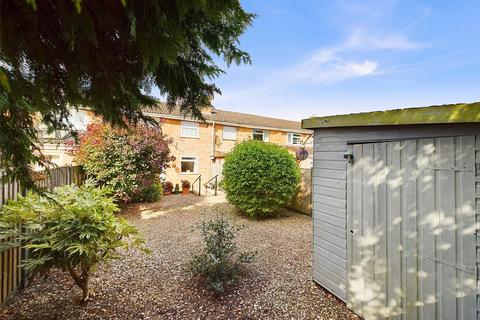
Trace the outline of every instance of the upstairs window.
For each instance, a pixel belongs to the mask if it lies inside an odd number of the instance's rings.
[[[74,130],[77,131],[86,131],[88,123],[88,121],[86,113],[84,110],[78,110],[72,109],[70,112],[69,118],[68,119],[69,121],[72,125]]]
[[[286,142],[290,145],[300,145],[301,143],[301,134],[297,133],[289,133],[287,134],[288,140],[288,142]]]
[[[230,127],[224,126],[223,129],[223,140],[237,140],[237,128],[235,127]]]
[[[186,156],[182,156],[181,159],[181,173],[186,174],[194,174],[198,173],[198,158],[196,157]]]
[[[182,121],[181,124],[181,137],[194,138],[199,138],[199,124],[196,122]]]
[[[269,141],[269,131],[265,130],[255,129],[253,129],[253,140],[257,140],[267,142]]]

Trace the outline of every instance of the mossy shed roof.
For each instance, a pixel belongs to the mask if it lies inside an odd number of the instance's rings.
[[[399,109],[351,114],[309,118],[302,121],[302,128],[307,129],[325,128],[346,127],[390,126],[397,125],[445,124],[450,123],[471,123],[480,122],[480,102],[465,104],[455,104],[425,107]]]

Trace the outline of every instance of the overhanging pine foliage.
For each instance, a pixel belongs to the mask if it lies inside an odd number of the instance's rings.
[[[134,123],[140,120],[148,120],[142,113],[142,108],[153,105],[158,102],[148,94],[153,85],[158,86],[170,105],[178,104],[184,112],[201,117],[199,106],[209,105],[209,98],[220,90],[211,81],[223,72],[214,62],[213,56],[221,56],[227,63],[250,63],[249,55],[238,48],[238,39],[252,22],[254,15],[244,11],[238,0],[102,0],[1,0],[0,8],[0,166],[6,169],[11,177],[19,178],[27,187],[32,185],[28,168],[31,163],[41,163],[45,161],[38,153],[32,152],[38,143],[34,126],[37,115],[51,131],[68,128],[68,106],[87,106],[112,124],[123,125],[125,121]]]

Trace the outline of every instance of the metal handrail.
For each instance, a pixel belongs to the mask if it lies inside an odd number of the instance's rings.
[[[199,188],[198,196],[202,195],[201,194],[201,175],[200,175],[192,182],[191,186],[191,190],[193,193],[194,188],[194,184],[198,181],[199,186],[198,190]]]
[[[215,191],[215,196],[217,195],[218,181],[218,174],[216,175],[204,184],[204,185],[207,190],[209,188],[207,187],[209,183],[213,180],[215,180],[215,185],[214,183],[215,189],[214,187]]]

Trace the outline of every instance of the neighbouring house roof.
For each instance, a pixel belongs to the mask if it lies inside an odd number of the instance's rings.
[[[273,129],[282,131],[299,132],[309,134],[311,130],[302,129],[301,122],[261,116],[250,114],[222,110],[214,108],[214,109],[202,112],[206,122],[210,123],[214,121],[221,124],[253,128],[266,129]],[[173,110],[169,110],[165,104],[159,104],[158,108],[146,110],[146,113],[153,117],[158,116],[167,118],[196,120],[189,116],[181,113],[179,108],[174,108]]]
[[[346,127],[357,127],[403,125],[437,124],[460,123],[471,123],[480,122],[480,102],[464,104],[454,104],[425,107],[399,109],[351,114],[320,117],[314,117],[302,120],[302,128],[307,129],[323,128]]]

